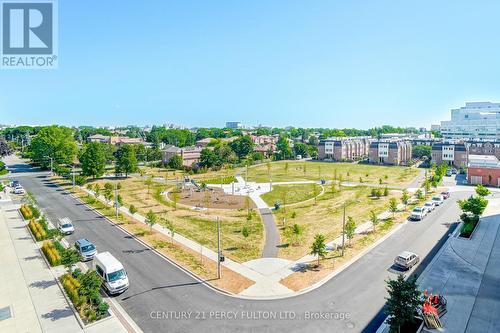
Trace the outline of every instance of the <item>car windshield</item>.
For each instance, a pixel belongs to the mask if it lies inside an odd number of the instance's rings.
[[[432,206],[432,203],[425,203],[424,207],[425,206]]]
[[[417,212],[418,213],[422,211],[422,208],[415,208],[414,207],[413,212]]]
[[[442,199],[438,197],[433,197],[433,199],[431,200],[439,201]]]
[[[63,224],[62,227],[65,228],[71,228],[72,226],[72,224]]]
[[[109,282],[113,282],[118,280],[126,276],[125,270],[123,269],[107,274],[107,277]]]
[[[95,246],[92,244],[84,246],[80,249],[84,252],[89,252],[95,250]]]

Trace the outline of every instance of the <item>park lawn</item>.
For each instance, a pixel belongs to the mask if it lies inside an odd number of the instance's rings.
[[[375,199],[369,197],[371,188],[363,186],[349,187],[343,187],[339,193],[337,186],[337,193],[333,194],[330,188],[326,187],[323,195],[319,196],[315,206],[314,201],[309,201],[292,206],[282,208],[275,212],[275,218],[280,231],[281,243],[279,253],[279,257],[291,260],[297,260],[310,252],[310,247],[316,234],[323,234],[328,242],[340,236],[342,231],[343,207],[344,202],[348,202],[346,209],[346,219],[350,216],[353,218],[357,226],[369,220],[371,209],[378,215],[388,209],[389,201],[390,197],[396,197],[400,203],[401,192],[391,190],[388,196]],[[286,226],[290,226],[296,223],[303,227],[303,233],[298,245],[289,245],[289,241],[286,236],[283,220]]]
[[[402,212],[397,214],[395,218],[388,219],[380,223],[375,230],[362,234],[355,235],[351,240],[350,245],[346,246],[345,252],[343,258],[340,250],[329,252],[325,258],[320,260],[320,266],[318,269],[316,260],[311,262],[301,270],[293,273],[280,281],[281,284],[295,291],[299,291],[312,285],[320,281],[333,272],[346,264],[367,247],[375,242],[400,223],[404,221],[407,215]]]
[[[175,232],[212,249],[217,252],[217,238],[216,217],[220,217],[221,225],[221,248],[226,256],[238,262],[243,262],[261,257],[264,242],[264,236],[263,225],[259,214],[254,210],[251,221],[247,221],[247,210],[215,209],[210,209],[203,211],[193,210],[182,205],[178,205],[174,209],[174,204],[160,193],[166,190],[172,190],[173,187],[154,182],[150,187],[148,196],[148,190],[144,180],[137,177],[130,177],[119,181],[122,187],[119,192],[123,199],[124,206],[129,207],[132,203],[140,214],[145,216],[150,209],[160,217],[159,223],[165,224],[164,220],[170,221],[173,225]],[[96,180],[89,183],[99,183],[102,190],[107,180]],[[241,232],[245,225],[250,232],[246,239]]]
[[[419,173],[418,168],[395,166],[385,166],[366,164],[342,163],[291,161],[279,161],[270,163],[270,169],[272,182],[300,181],[307,180],[334,179],[336,171],[337,179],[341,179],[344,181],[361,182],[372,184],[379,184],[381,179],[383,184],[403,186],[409,184]],[[269,182],[268,167],[267,163],[257,165],[248,168],[248,181],[261,182]],[[243,177],[245,176],[244,170],[240,170]]]
[[[313,183],[308,184],[301,184],[279,185],[273,185],[272,191],[266,193],[260,196],[269,206],[271,206],[278,202],[282,205],[288,205],[304,201],[313,198],[321,193],[322,189],[320,185]]]

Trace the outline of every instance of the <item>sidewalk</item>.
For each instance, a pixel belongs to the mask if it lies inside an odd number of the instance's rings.
[[[65,272],[61,266],[50,270],[43,258],[38,244],[34,242],[24,222],[18,212],[18,205],[13,204],[4,194],[0,203],[0,251],[1,255],[0,268],[0,309],[10,306],[11,318],[0,321],[0,332],[84,332],[88,333],[109,332],[127,332],[115,315],[90,325],[82,329],[75,315],[58,284],[56,279]]]
[[[419,285],[422,290],[426,289],[432,293],[442,293],[448,301],[448,312],[441,318],[444,328],[441,332],[500,332],[500,278],[500,198],[488,198],[490,202],[479,224],[473,234],[471,239],[463,239],[456,237],[450,238],[419,278]],[[428,330],[433,332],[438,330]]]

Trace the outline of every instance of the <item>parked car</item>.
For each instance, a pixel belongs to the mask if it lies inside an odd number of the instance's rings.
[[[19,186],[15,187],[12,191],[12,193],[17,194],[24,194],[25,192],[24,188],[22,186]]]
[[[80,239],[75,242],[75,247],[77,251],[80,255],[83,261],[92,260],[97,253],[97,250],[94,244],[89,241],[90,240],[84,239]]]
[[[444,199],[442,195],[437,195],[433,197],[432,200],[436,206],[440,206],[444,201]]]
[[[429,212],[433,211],[435,208],[435,204],[431,201],[429,201],[425,203],[423,207],[425,209]]]
[[[445,175],[448,176],[452,176],[453,174],[451,169],[449,169],[447,170]]]
[[[445,191],[441,192],[441,196],[444,197],[442,198],[446,200],[447,199],[450,197],[450,192],[448,191]]]
[[[13,180],[10,185],[10,187],[15,188],[19,186],[20,186],[20,182],[16,180]]]
[[[416,254],[412,252],[406,251],[404,251],[396,257],[394,261],[395,265],[407,270],[410,269],[417,264],[420,260],[419,256]]]
[[[452,170],[452,174],[457,174],[458,170],[457,172],[457,169],[453,168]]]
[[[64,235],[68,235],[73,233],[75,229],[70,219],[66,217],[59,219],[58,228],[59,231]]]
[[[412,211],[410,217],[411,220],[417,220],[419,221],[423,219],[427,213],[426,209],[420,206],[416,206]]]
[[[94,256],[93,264],[94,268],[99,276],[103,278],[103,282],[102,287],[110,294],[116,294],[124,292],[129,286],[129,282],[126,271],[123,266],[111,253],[107,252],[103,252]]]

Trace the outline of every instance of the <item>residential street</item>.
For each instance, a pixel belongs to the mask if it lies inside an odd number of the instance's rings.
[[[381,311],[386,293],[384,280],[395,275],[389,271],[394,257],[404,249],[418,253],[423,260],[416,269],[419,273],[429,261],[438,248],[438,243],[447,237],[453,222],[458,219],[459,211],[455,200],[469,196],[472,188],[456,187],[450,199],[421,222],[407,222],[402,228],[345,270],[316,290],[292,298],[266,301],[255,301],[240,299],[219,293],[207,287],[135,240],[83,205],[48,180],[47,173],[26,173],[31,170],[24,164],[10,164],[11,178],[20,180],[24,187],[35,195],[40,205],[53,221],[67,216],[75,223],[76,233],[67,238],[71,243],[80,238],[87,238],[96,244],[99,251],[109,251],[124,264],[130,279],[130,289],[115,298],[145,332],[171,331],[180,332],[210,331],[227,332],[241,331],[292,332],[361,331],[374,332],[384,317]],[[334,318],[307,319],[311,312],[324,314],[336,312]]]

